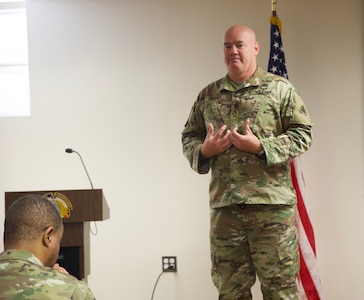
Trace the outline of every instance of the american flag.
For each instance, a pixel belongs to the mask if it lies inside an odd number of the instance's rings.
[[[315,241],[313,228],[308,213],[308,203],[305,194],[305,185],[302,170],[301,172],[299,156],[290,161],[291,169],[291,175],[293,184],[297,195],[296,216],[296,223],[298,231],[298,238],[300,258],[300,270],[298,278],[300,297],[301,300],[319,300],[323,299],[322,289],[318,269],[316,257]],[[270,19],[271,26],[270,31],[270,53],[268,67],[268,72],[280,75],[288,79],[288,75],[285,60],[285,56],[281,36],[281,22],[274,12]]]

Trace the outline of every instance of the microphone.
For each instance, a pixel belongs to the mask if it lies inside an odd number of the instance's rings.
[[[70,148],[66,148],[65,151],[67,153],[76,153],[79,157],[82,163],[84,169],[86,173],[92,189],[94,189],[93,185],[87,170],[82,158],[80,154],[76,151]]]

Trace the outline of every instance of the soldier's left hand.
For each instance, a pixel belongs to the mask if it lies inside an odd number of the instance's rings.
[[[250,121],[248,118],[244,123],[244,130],[245,134],[241,134],[238,132],[238,128],[236,127],[231,131],[230,136],[231,141],[234,146],[240,150],[249,153],[256,154],[260,152],[262,148],[261,144],[259,140],[253,133],[250,128],[249,123],[250,125]]]

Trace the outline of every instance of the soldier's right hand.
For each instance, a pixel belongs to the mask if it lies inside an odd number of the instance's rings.
[[[226,130],[226,125],[221,126],[214,135],[214,127],[212,123],[208,123],[208,132],[206,136],[200,152],[202,160],[203,159],[207,159],[222,153],[231,147],[230,132],[230,130]]]

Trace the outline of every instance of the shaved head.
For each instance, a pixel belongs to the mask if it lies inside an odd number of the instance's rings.
[[[234,25],[227,29],[225,33],[225,37],[236,32],[241,33],[248,39],[255,43],[256,41],[256,36],[254,30],[249,27],[245,25],[241,25],[237,24],[239,25]]]
[[[53,226],[55,231],[60,231],[63,227],[63,223],[57,205],[49,200],[37,194],[30,194],[20,198],[13,202],[6,213],[4,228],[4,241],[5,247],[15,245],[20,242],[34,242],[48,226]]]

